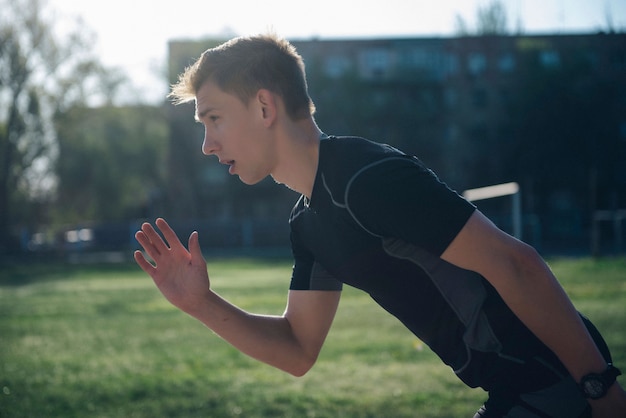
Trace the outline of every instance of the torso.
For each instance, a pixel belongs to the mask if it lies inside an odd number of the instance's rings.
[[[485,279],[477,273],[461,269],[444,261],[439,257],[476,209],[444,184],[416,158],[405,155],[391,147],[356,138],[332,138],[321,141],[318,172],[310,201],[302,196],[293,210],[290,221],[295,262],[291,289],[323,288],[334,289],[344,283],[363,290],[421,339],[470,386],[486,386],[491,373],[489,364],[495,364],[504,352],[509,357],[523,356],[537,348],[527,344],[509,350],[502,341],[511,338],[522,341],[517,335],[537,342],[510,311]]]

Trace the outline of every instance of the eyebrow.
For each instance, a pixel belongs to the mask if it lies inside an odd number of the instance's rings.
[[[198,114],[197,108],[193,118],[198,122],[200,122],[204,117],[207,114],[213,110],[215,109],[210,107],[203,110],[199,113]]]

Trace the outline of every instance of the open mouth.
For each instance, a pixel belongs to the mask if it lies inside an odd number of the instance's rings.
[[[235,164],[235,160],[225,160],[219,159],[219,163],[225,165],[229,166],[229,168],[228,170],[230,174],[233,174],[234,169],[233,168]]]

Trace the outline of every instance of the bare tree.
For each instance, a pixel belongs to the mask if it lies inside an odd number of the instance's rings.
[[[457,13],[455,20],[456,33],[461,36],[476,35],[480,36],[495,35],[501,35],[509,33],[509,28],[506,8],[502,0],[493,0],[492,2],[484,6],[479,7],[476,14],[476,27],[473,31],[469,26],[464,18]],[[521,21],[517,21],[517,27],[518,32],[522,31]]]
[[[501,0],[496,0],[491,3],[483,7],[479,7],[477,14],[477,33],[480,35],[491,35],[506,34],[508,31],[508,26],[506,8]]]

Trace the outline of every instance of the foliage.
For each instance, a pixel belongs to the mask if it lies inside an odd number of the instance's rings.
[[[34,220],[24,216],[32,213],[29,209],[33,202],[47,199],[54,185],[51,169],[56,150],[52,118],[54,114],[64,111],[77,103],[84,103],[94,90],[101,86],[103,95],[110,98],[122,78],[119,74],[107,73],[92,54],[93,36],[79,24],[63,26],[66,34],[59,36],[52,18],[45,18],[49,11],[41,0],[0,0],[0,110],[0,188],[0,253],[7,250],[10,226]]]
[[[167,135],[166,119],[162,108],[145,106],[109,107],[94,108],[76,107],[56,116],[59,156],[55,165],[55,172],[59,180],[52,217],[55,223],[68,223],[90,220],[126,220],[153,215],[160,205],[166,163],[165,158]]]
[[[0,353],[0,416],[91,417],[129,416],[138,417],[343,417],[347,418],[386,417],[471,417],[486,396],[484,391],[467,389],[440,360],[395,320],[372,302],[366,294],[351,288],[345,288],[338,315],[316,366],[303,378],[294,378],[241,355],[202,326],[167,303],[149,279],[136,266],[120,265],[96,266],[36,265],[17,265],[0,270],[0,334],[3,338]],[[626,260],[622,259],[554,259],[549,263],[580,310],[592,319],[610,342],[616,364],[626,364],[626,281]],[[291,264],[286,260],[229,259],[208,261],[214,288],[226,298],[250,311],[277,315],[283,311]]]

